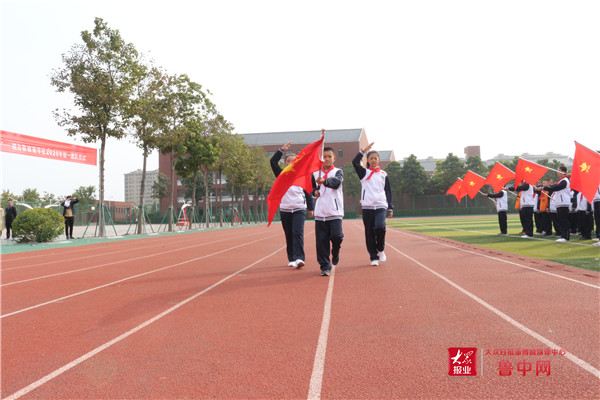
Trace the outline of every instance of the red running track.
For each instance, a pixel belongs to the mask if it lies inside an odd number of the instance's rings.
[[[307,266],[300,270],[287,267],[282,229],[259,226],[160,237],[2,256],[2,360],[1,397],[46,399],[183,398],[292,399],[321,398],[399,399],[403,398],[600,399],[600,350],[599,273],[479,248],[396,229],[388,229],[386,254],[389,259],[378,267],[370,267],[360,221],[345,221],[341,262],[330,278],[320,276],[315,259],[314,224],[306,223]],[[474,347],[478,349],[477,377],[454,377],[448,375],[448,347]],[[507,350],[564,350],[564,354],[534,355],[499,354]],[[536,374],[537,361],[550,361],[551,374]],[[501,376],[498,369],[501,361],[512,362],[511,376]],[[518,364],[533,366],[524,376]]]

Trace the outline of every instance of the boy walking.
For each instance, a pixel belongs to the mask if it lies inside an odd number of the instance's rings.
[[[316,198],[315,211],[314,209],[317,258],[321,271],[321,276],[328,276],[331,274],[332,264],[336,266],[339,262],[339,254],[344,235],[342,229],[342,219],[344,214],[343,195],[343,172],[341,169],[334,167],[335,157],[334,150],[330,147],[325,147],[323,151],[323,164],[320,170],[312,173],[313,194]]]

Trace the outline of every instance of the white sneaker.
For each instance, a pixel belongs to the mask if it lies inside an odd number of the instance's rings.
[[[600,242],[597,242],[592,245],[594,247],[600,247]]]
[[[532,236],[524,235],[520,237],[523,238],[530,238],[530,239],[534,237]]]
[[[370,265],[373,266],[378,266],[379,264],[378,260],[372,260]]]
[[[295,267],[297,266],[296,262],[292,262],[294,261],[288,263],[288,267]]]
[[[560,238],[555,241],[557,242],[567,242],[567,240],[563,238]]]
[[[592,240],[598,242],[596,241],[600,241],[600,238],[593,238]]]
[[[302,268],[305,264],[305,262],[303,260],[299,259],[295,261],[296,265],[295,267],[299,269],[300,268]]]
[[[382,252],[378,252],[379,260],[379,261],[384,262],[388,259],[387,258],[384,252],[385,251],[380,251]]]

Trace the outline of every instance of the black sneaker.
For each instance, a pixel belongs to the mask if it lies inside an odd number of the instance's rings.
[[[321,272],[321,276],[330,276],[331,272],[332,271],[328,269],[326,270],[322,270]]]
[[[339,264],[339,254],[337,255],[332,257],[332,263],[334,266]]]

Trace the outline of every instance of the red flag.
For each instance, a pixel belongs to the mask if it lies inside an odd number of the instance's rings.
[[[508,182],[514,179],[515,173],[501,163],[497,162],[491,171],[486,179],[484,184],[488,184],[492,186],[495,192],[499,192],[506,184]]]
[[[467,193],[472,200],[484,184],[486,179],[479,175],[469,170],[463,179],[463,183],[461,186],[459,195],[462,197]]]
[[[460,196],[460,190],[462,183],[462,179],[458,178],[456,182],[448,189],[446,193],[449,194],[455,195],[459,203],[464,195]]]
[[[576,147],[572,170],[570,182],[570,187],[575,190],[579,191],[589,202],[591,204],[600,184],[600,154],[576,142],[575,143]]]
[[[534,185],[537,181],[541,179],[544,174],[548,171],[548,168],[532,162],[520,159],[516,167],[515,176],[515,187],[520,185],[523,180],[529,184]]]
[[[312,192],[312,185],[311,174],[319,169],[323,163],[322,158],[322,150],[324,137],[323,133],[320,139],[304,148],[295,158],[291,164],[284,168],[275,181],[267,198],[268,208],[268,226],[270,226],[278,208],[282,198],[291,186],[299,186],[308,192]]]

